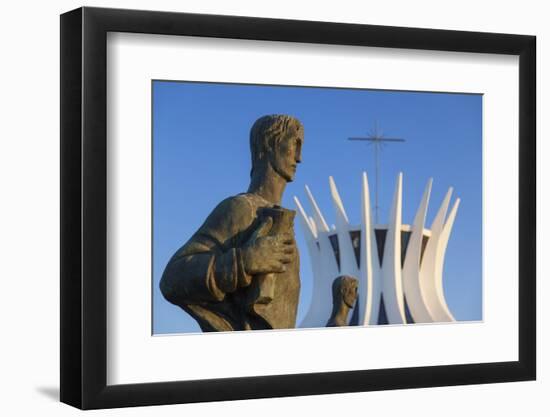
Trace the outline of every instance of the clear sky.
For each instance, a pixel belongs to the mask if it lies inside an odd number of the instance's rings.
[[[282,206],[295,209],[292,197],[297,195],[311,214],[304,189],[306,184],[310,187],[328,223],[336,223],[328,183],[329,174],[334,177],[351,223],[359,224],[362,171],[367,171],[374,200],[374,165],[373,148],[363,143],[347,141],[348,136],[364,136],[371,132],[376,122],[385,137],[403,137],[407,142],[387,145],[381,153],[380,198],[380,223],[387,222],[397,173],[403,171],[403,223],[412,223],[426,183],[430,177],[434,178],[426,225],[429,227],[448,188],[454,187],[453,199],[460,196],[461,201],[446,253],[444,272],[444,290],[449,307],[457,320],[482,320],[482,95],[323,88],[153,81],[153,330],[154,334],[193,332],[201,331],[195,321],[182,310],[166,301],[160,293],[158,286],[163,270],[172,254],[189,239],[211,211],[222,199],[248,190],[250,168],[249,130],[256,119],[267,114],[287,114],[297,117],[304,124],[305,136],[302,157],[294,182],[287,185]],[[296,236],[301,258],[301,291],[297,324],[301,321],[309,304],[313,279],[303,233],[297,220]]]

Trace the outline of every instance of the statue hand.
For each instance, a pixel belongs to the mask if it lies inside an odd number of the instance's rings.
[[[273,221],[269,216],[256,230],[242,249],[244,266],[247,273],[251,275],[274,273],[280,273],[286,270],[286,264],[292,262],[296,248],[293,236],[288,233],[271,236],[267,235],[272,227]]]

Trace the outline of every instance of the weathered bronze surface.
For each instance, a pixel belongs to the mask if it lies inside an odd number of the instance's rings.
[[[160,282],[160,289],[166,299],[184,310],[196,319],[203,331],[222,331],[285,328],[295,328],[300,287],[299,266],[299,255],[295,244],[293,223],[295,212],[280,207],[282,196],[287,183],[293,180],[297,165],[301,160],[301,151],[304,135],[303,127],[297,119],[284,115],[263,116],[255,122],[250,133],[250,143],[252,158],[251,182],[247,192],[225,199],[215,208],[195,234],[172,257],[166,267]]]
[[[354,306],[357,298],[358,282],[356,278],[349,276],[340,276],[335,279],[332,286],[333,302],[333,309],[330,317],[326,325],[328,327],[348,326],[348,316],[349,312]]]

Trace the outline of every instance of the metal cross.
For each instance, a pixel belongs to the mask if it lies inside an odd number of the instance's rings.
[[[372,130],[368,137],[349,137],[348,140],[355,141],[364,141],[371,142],[367,145],[374,145],[375,169],[375,221],[377,225],[379,221],[378,214],[379,205],[378,204],[379,176],[379,152],[385,144],[384,142],[404,142],[406,139],[398,138],[388,138],[384,137],[382,133],[378,129],[378,124],[375,122],[374,132]]]

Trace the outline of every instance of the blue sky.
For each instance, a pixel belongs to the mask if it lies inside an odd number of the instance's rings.
[[[224,198],[248,190],[250,168],[249,131],[254,121],[265,114],[291,114],[304,124],[305,136],[302,157],[294,182],[287,185],[282,206],[295,209],[292,197],[297,195],[310,211],[304,189],[306,184],[310,187],[329,224],[336,223],[328,185],[328,175],[334,177],[351,223],[359,224],[361,185],[361,173],[367,170],[374,199],[374,167],[373,148],[361,143],[347,141],[348,136],[364,136],[371,132],[376,122],[385,137],[403,137],[407,142],[387,145],[382,151],[379,199],[381,224],[387,222],[397,173],[403,171],[403,223],[411,224],[426,183],[431,176],[434,180],[427,219],[429,226],[448,188],[454,187],[453,199],[460,196],[461,202],[447,250],[444,272],[444,286],[447,302],[457,320],[480,320],[482,316],[482,95],[346,89],[153,81],[153,330],[155,334],[194,332],[201,331],[195,321],[182,310],[166,301],[158,289],[159,280],[170,257],[196,230],[215,206]],[[298,313],[298,324],[306,312],[311,295],[312,274],[302,231],[297,221],[296,237],[301,256],[301,272],[302,288]]]

